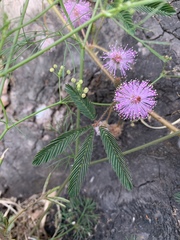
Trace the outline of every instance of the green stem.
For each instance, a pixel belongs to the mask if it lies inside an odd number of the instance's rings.
[[[107,10],[103,10],[98,14],[92,18],[88,21],[83,24],[67,34],[60,39],[56,41],[55,42],[44,49],[34,54],[23,61],[8,69],[4,69],[6,70],[0,73],[0,77],[2,77],[13,71],[27,63],[41,55],[48,50],[62,42],[76,33],[87,26],[96,21],[102,17],[112,17],[112,16],[117,14],[120,11],[125,10],[136,7],[142,5],[155,2],[152,0],[142,0],[144,1],[139,1],[134,3],[130,3],[129,0],[127,3],[119,4],[118,8],[114,8],[110,10],[106,11]],[[48,7],[51,8],[52,6]],[[21,26],[20,24],[19,29]],[[150,47],[148,46],[147,46],[148,48]]]
[[[1,51],[6,39],[7,39],[7,33],[9,28],[10,22],[8,19],[7,15],[5,13],[1,14],[3,15],[3,26],[4,27],[0,28],[1,33],[0,48],[0,53]]]
[[[85,50],[84,46],[81,46],[80,57],[80,68],[79,79],[82,79],[83,81],[83,77],[84,65],[85,51]],[[81,89],[82,91],[82,88]]]
[[[92,104],[99,106],[108,106],[108,107],[112,105],[112,103],[104,103],[92,102]]]
[[[122,152],[123,155],[127,155],[134,152],[138,151],[151,146],[157,144],[158,144],[173,137],[178,136],[180,133],[180,131],[176,131],[178,132],[175,132],[166,136],[160,138],[150,142],[137,147],[131,149],[126,151]],[[108,158],[102,158],[104,159],[96,160],[91,162],[90,165],[92,165],[103,162],[108,160]]]
[[[50,240],[60,239],[61,238],[66,235],[66,234],[70,232],[74,229],[75,229],[75,226],[72,227],[63,233],[59,235],[56,237],[51,238]]]
[[[180,78],[180,75],[164,75],[164,77],[169,78]]]
[[[84,63],[85,52],[85,48],[82,46],[81,45],[80,60],[80,73],[79,78],[82,79],[83,79]],[[79,129],[80,125],[80,111],[81,110],[77,109],[76,125],[76,128]],[[79,138],[77,138],[76,143],[75,151],[75,155],[77,156],[79,148]],[[82,91],[82,86],[81,89]]]
[[[141,43],[151,52],[157,57],[164,62],[167,62],[167,59],[163,56],[162,56],[156,51],[148,45],[145,43],[146,42],[142,40],[137,37],[121,24],[115,19],[114,20],[116,23],[118,25],[131,36],[139,42]]]
[[[11,125],[6,127],[6,128],[0,136],[0,140],[2,140],[2,139],[6,133],[6,132],[12,128],[28,119],[33,117],[39,113],[48,109],[56,106],[62,104],[66,104],[66,102],[62,100],[62,101],[57,102],[46,107],[27,116],[23,118]]]
[[[165,74],[161,73],[158,78],[153,81],[150,85],[152,85],[159,81],[159,80],[165,76],[163,75]]]
[[[0,97],[0,104],[5,118],[5,123],[7,129],[8,127],[8,119],[7,114],[2,101]]]
[[[93,23],[91,23],[88,27],[85,38],[84,39],[84,45],[85,45],[89,36],[92,26]],[[97,0],[94,8],[92,18],[94,17],[97,11],[100,1],[101,0]]]
[[[75,29],[71,32],[70,32],[58,40],[54,42],[54,43],[32,55],[23,61],[15,65],[7,70],[4,71],[0,73],[0,77],[2,77],[15,70],[20,67],[24,65],[41,55],[45,52],[49,50],[53,47],[64,41],[68,38],[75,34],[77,32],[89,25],[91,23],[95,21],[104,16],[104,13],[101,12],[92,19],[91,19]]]
[[[15,28],[8,33],[8,36],[15,32],[20,28],[21,29],[29,25],[34,22],[36,22],[36,20],[40,18],[42,16],[48,11],[55,5],[59,2],[59,0],[55,0],[57,1],[54,1],[52,5],[49,6],[35,17],[33,18],[29,21],[24,24],[21,25],[16,28]]]
[[[68,13],[67,13],[66,9],[62,0],[60,2],[60,6],[61,5],[63,12],[64,12],[69,24],[70,24],[71,30],[75,30],[74,29],[73,23],[72,23]],[[79,37],[77,33],[75,35],[76,39],[79,39]],[[48,0],[49,3],[53,2],[51,1],[53,0]]]
[[[138,26],[140,26],[144,23],[154,15],[158,12],[156,11],[158,11],[163,7],[164,3],[162,1],[161,5],[160,3],[158,7],[155,7],[157,8],[152,11],[153,12],[148,13],[146,17],[138,23]]]
[[[14,37],[12,46],[10,51],[9,56],[7,60],[7,62],[3,72],[7,72],[9,68],[14,52],[18,39],[21,28],[19,27],[18,31],[16,33]],[[19,22],[19,26],[23,23],[26,11],[28,6],[29,0],[26,0],[25,4],[24,5],[21,17]],[[0,95],[1,97],[4,85],[6,78],[6,74],[8,73],[1,75],[4,76],[4,77],[1,82],[0,85]]]
[[[14,37],[12,46],[10,51],[9,56],[7,60],[6,67],[5,65],[4,71],[7,71],[11,63],[11,62],[14,52],[18,39],[20,31],[21,28],[20,27]],[[29,0],[26,0],[25,4],[24,5],[21,17],[19,22],[19,26],[22,25],[22,24],[24,20],[25,14],[28,6]],[[3,88],[6,80],[6,76],[5,74],[1,81],[0,86],[0,97],[2,96]],[[8,119],[5,108],[4,107],[2,102],[1,100],[1,105],[3,112],[6,122],[6,129],[8,128]],[[6,130],[3,132],[4,134]]]

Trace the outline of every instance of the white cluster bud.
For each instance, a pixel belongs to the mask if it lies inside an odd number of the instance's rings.
[[[72,83],[76,83],[76,79],[74,78],[72,78],[71,81]]]
[[[84,93],[82,93],[81,97],[84,98],[86,97],[86,94]]]
[[[49,70],[50,72],[54,72],[54,68],[52,66]]]
[[[88,93],[89,90],[86,86],[83,91],[85,94]]]

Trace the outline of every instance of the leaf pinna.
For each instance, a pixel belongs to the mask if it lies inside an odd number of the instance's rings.
[[[100,127],[100,135],[106,152],[108,159],[117,175],[123,185],[127,190],[131,190],[133,186],[132,183],[131,177],[128,169],[123,155],[117,143],[115,138],[110,134],[110,132],[103,127]]]
[[[74,197],[77,196],[80,190],[81,186],[83,182],[89,166],[93,149],[93,143],[94,133],[94,129],[91,129],[91,130],[88,136],[84,142],[74,161],[74,166],[73,164],[72,170],[70,175],[69,184],[69,193],[70,197]]]
[[[91,128],[92,128],[92,126],[89,126],[74,130],[73,130],[66,132],[50,142],[50,144],[45,147],[37,153],[33,161],[33,165],[39,165],[43,163],[47,163],[48,162],[59,155],[60,154],[73,142],[81,135]]]
[[[174,8],[168,3],[162,3],[162,1],[154,1],[156,2],[152,3],[136,7],[136,10],[139,11],[147,13],[153,13],[154,10],[154,15],[157,14],[155,15],[169,16],[174,15],[176,12]]]
[[[77,89],[75,89],[71,86],[67,84],[66,87],[66,91],[70,96],[72,100],[75,104],[78,109],[79,109],[82,114],[91,120],[94,120],[96,116],[95,111],[94,105],[92,104],[88,98],[82,98]]]

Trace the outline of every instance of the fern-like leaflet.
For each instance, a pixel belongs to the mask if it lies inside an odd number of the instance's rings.
[[[126,164],[125,161],[124,157],[117,143],[115,138],[110,134],[110,132],[103,127],[100,127],[100,133],[101,137],[108,159],[117,175],[123,185],[126,189],[131,190],[132,188],[132,182],[131,177]]]
[[[74,161],[74,162],[70,176],[69,185],[69,195],[72,197],[77,196],[80,190],[80,188],[87,172],[91,158],[93,147],[93,141],[94,133],[94,129],[92,128],[89,134],[83,144],[79,152]]]
[[[60,154],[73,142],[81,135],[91,128],[91,126],[87,126],[79,129],[69,131],[61,135],[57,138],[51,141],[50,144],[45,147],[40,151],[37,153],[33,161],[33,165],[40,165],[40,164],[49,162],[51,160],[56,157]]]

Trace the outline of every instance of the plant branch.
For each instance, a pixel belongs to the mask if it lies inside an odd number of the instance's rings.
[[[144,149],[153,145],[155,145],[165,141],[173,137],[180,135],[180,130],[175,132],[160,138],[155,140],[142,145],[131,149],[123,152],[122,151],[123,155],[127,155],[134,152]],[[90,165],[92,165],[103,162],[108,160],[108,158],[102,158],[104,159],[96,160],[91,162]]]
[[[177,132],[180,130],[174,126],[169,122],[163,118],[153,111],[152,111],[148,114],[158,121],[168,128],[173,132]]]

